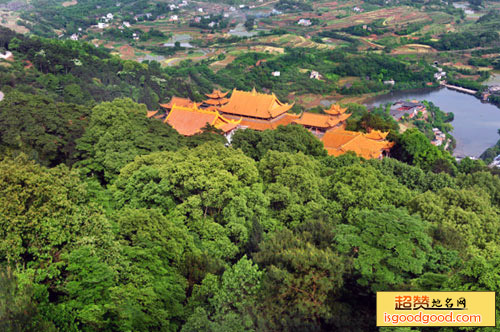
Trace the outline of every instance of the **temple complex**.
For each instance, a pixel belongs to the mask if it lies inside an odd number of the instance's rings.
[[[189,136],[201,133],[206,126],[210,125],[221,130],[230,142],[233,132],[239,128],[248,128],[261,131],[271,129],[275,129],[280,125],[299,124],[308,129],[321,140],[330,155],[337,156],[352,151],[366,159],[380,158],[387,156],[394,143],[386,140],[387,133],[375,130],[368,133],[345,131],[346,120],[352,115],[345,112],[348,110],[335,103],[323,114],[304,112],[300,115],[287,113],[294,105],[281,102],[274,94],[268,94],[258,93],[254,88],[250,93],[234,89],[230,98],[227,98],[228,93],[217,90],[205,95],[209,98],[202,103],[197,103],[186,98],[172,97],[169,103],[160,105],[164,111],[148,111],[147,117],[159,119],[173,127],[182,135]]]
[[[163,122],[168,124],[178,131],[181,135],[188,136],[194,135],[202,132],[202,130],[207,124],[221,130],[226,136],[231,135],[233,131],[237,128],[241,120],[226,119],[219,112],[215,110],[201,109],[196,106],[186,107],[174,105],[173,106]]]
[[[286,113],[293,107],[293,104],[288,104],[280,102],[274,94],[266,94],[258,93],[254,88],[251,92],[247,92],[234,89],[228,103],[219,108],[221,112],[225,117],[235,119],[242,119],[240,126],[257,130],[275,129],[280,125],[287,125],[299,118],[299,115],[290,114]]]
[[[374,130],[369,133],[365,133],[350,131],[346,131],[342,129],[327,131],[321,139],[329,155],[338,156],[351,150],[361,157],[368,159],[380,159],[389,154],[389,150],[393,147],[395,143],[385,140],[389,132],[383,132]]]

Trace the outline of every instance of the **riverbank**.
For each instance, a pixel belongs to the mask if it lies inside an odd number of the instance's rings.
[[[498,135],[497,131],[500,126],[500,109],[493,104],[482,102],[475,96],[444,88],[430,88],[428,89],[419,89],[407,91],[400,91],[374,97],[368,98],[362,102],[369,108],[395,102],[399,100],[426,100],[431,102],[445,112],[453,112],[455,116],[451,123],[454,128],[452,134],[455,138],[457,143],[453,155],[461,157],[465,156],[478,157],[488,148],[494,145],[498,140]]]

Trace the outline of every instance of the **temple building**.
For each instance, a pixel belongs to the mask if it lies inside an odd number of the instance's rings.
[[[383,132],[375,130],[365,134],[360,132],[346,131],[342,129],[327,131],[321,139],[329,155],[338,156],[349,151],[354,151],[357,155],[366,159],[381,159],[385,156],[389,156],[389,152],[395,143],[385,140],[389,132]]]
[[[162,110],[148,111],[147,114],[147,118],[156,118],[154,119],[164,120],[168,115],[173,106],[188,107],[199,107],[203,103],[198,103],[194,102],[187,98],[184,98],[173,96],[169,102],[165,104],[159,104]]]
[[[341,116],[346,113],[347,109],[347,108],[342,107],[338,104],[332,104],[330,108],[331,109],[325,110],[325,113],[334,116]]]
[[[205,95],[209,98],[207,100],[203,101],[202,107],[209,109],[216,109],[221,107],[225,105],[229,102],[229,99],[225,97],[227,96],[228,92],[223,93],[219,90],[215,90],[211,93]]]
[[[202,130],[207,124],[221,130],[229,141],[233,133],[240,123],[241,119],[238,120],[228,119],[222,116],[219,112],[215,110],[199,109],[196,105],[188,107],[173,105],[170,111],[163,122],[168,124],[178,131],[181,135],[188,136],[194,135],[202,132]]]
[[[332,130],[341,128],[345,128],[346,121],[352,114],[329,115],[319,114],[304,112],[299,118],[293,121],[293,123],[299,124],[310,130],[314,134],[319,137],[323,135],[327,132]]]
[[[299,118],[299,115],[290,114],[286,113],[293,107],[293,104],[288,104],[280,102],[274,94],[266,94],[258,93],[254,88],[251,92],[247,92],[234,89],[228,103],[219,108],[220,112],[227,118],[232,119],[242,119],[240,125],[245,128],[250,128],[256,130],[274,129],[281,125],[287,125]]]

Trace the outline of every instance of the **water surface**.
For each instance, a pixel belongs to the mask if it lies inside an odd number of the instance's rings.
[[[491,104],[482,102],[474,96],[462,93],[445,88],[429,89],[416,91],[396,92],[372,98],[365,103],[369,107],[377,106],[401,100],[426,100],[432,102],[445,112],[454,112],[454,120],[451,124],[453,125],[454,129],[452,133],[458,143],[453,155],[460,156],[472,156],[477,157],[488,148],[494,145],[500,138],[497,131],[500,127],[500,109]]]

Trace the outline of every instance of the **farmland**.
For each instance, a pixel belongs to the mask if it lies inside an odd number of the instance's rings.
[[[86,26],[72,25],[72,29],[53,29],[62,38],[69,38],[71,34],[77,38],[107,49],[124,60],[157,61],[163,68],[181,66],[185,61],[207,65],[214,74],[223,73],[225,69],[247,53],[262,54],[275,59],[286,56],[293,49],[307,49],[322,52],[341,52],[347,54],[373,54],[392,57],[411,67],[420,62],[446,64],[449,74],[457,80],[479,82],[487,78],[485,71],[491,71],[499,60],[497,51],[476,55],[459,47],[439,44],[442,36],[473,31],[476,35],[496,29],[494,20],[480,19],[492,9],[497,10],[500,5],[496,2],[489,2],[480,10],[473,11],[435,3],[427,6],[397,5],[380,5],[372,1],[351,0],[347,1],[312,1],[296,2],[288,1],[245,1],[243,6],[232,5],[227,2],[188,2],[171,7],[151,1],[137,7],[136,3],[125,1],[126,8],[91,9]],[[334,92],[325,97],[312,94],[301,95],[292,93],[288,97],[304,107],[320,106],[323,99],[356,101],[374,93],[381,93],[391,88],[370,80],[372,75],[340,77],[338,81],[332,78],[336,76],[329,72],[325,82],[335,82]],[[37,25],[42,22],[44,10],[34,6],[31,13],[11,11],[3,21],[19,31],[26,32],[29,28],[37,34]],[[69,15],[83,6],[83,2],[73,0],[61,2],[58,10]],[[297,66],[297,73],[306,76],[315,66]],[[495,42],[486,46],[480,45],[471,49],[475,52],[495,46]],[[398,82],[396,88],[415,87],[415,82],[408,85]],[[40,20],[30,20],[37,11],[40,15]],[[326,64],[318,64],[324,71],[328,71]],[[384,77],[389,80],[394,77]]]

